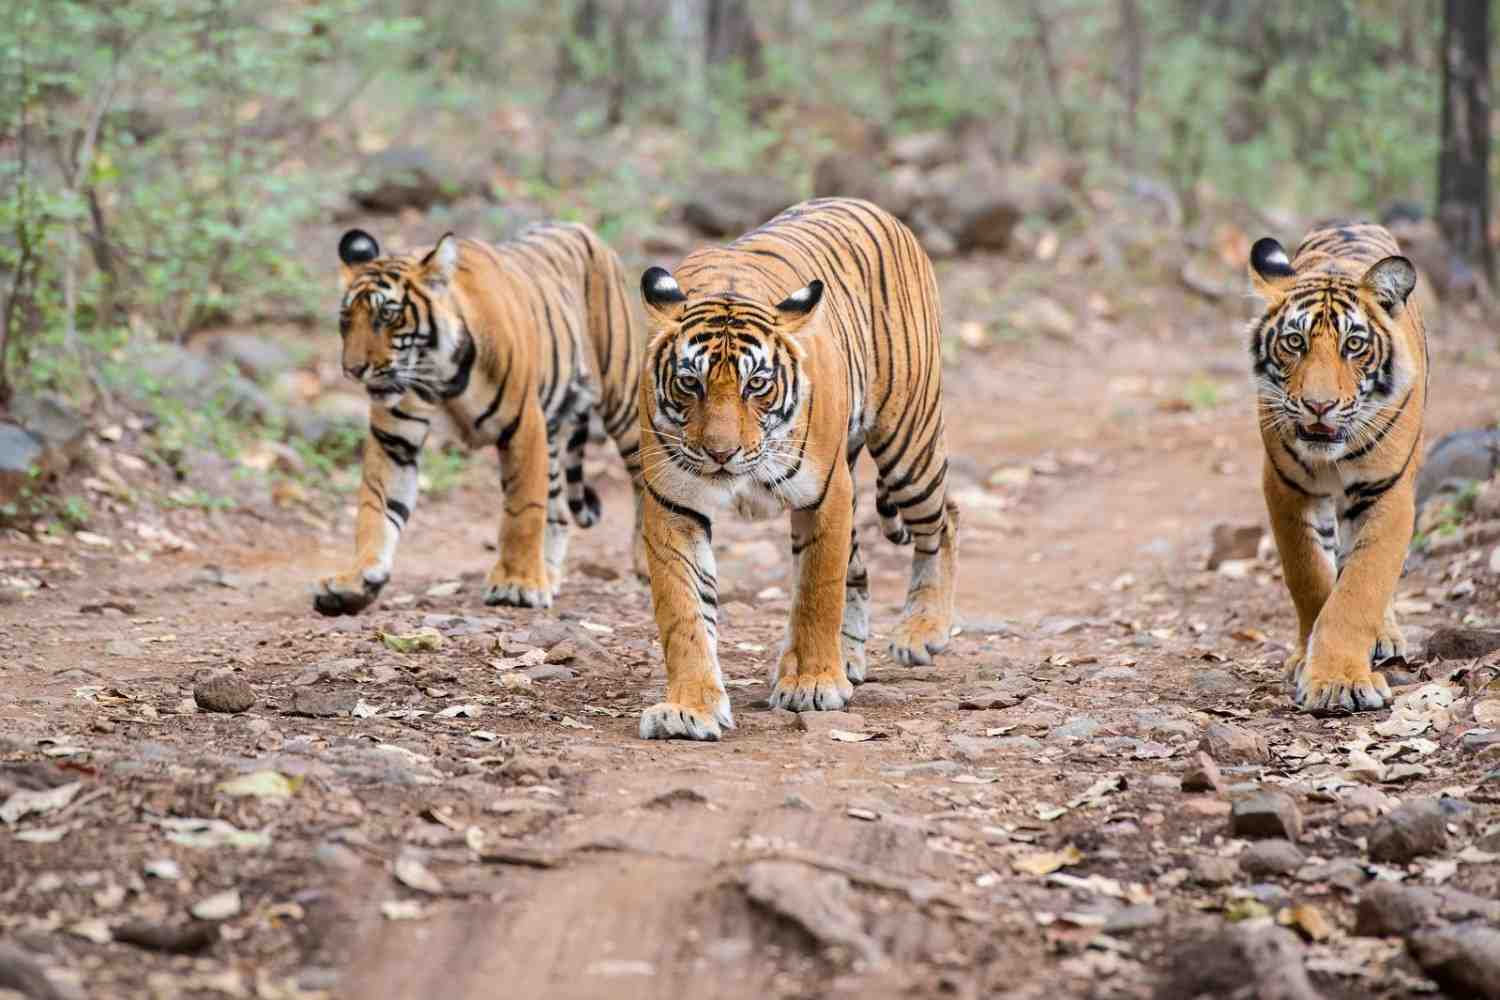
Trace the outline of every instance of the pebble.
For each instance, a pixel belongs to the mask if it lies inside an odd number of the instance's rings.
[[[1451,996],[1474,998],[1478,1000],[1500,1000],[1500,930],[1480,925],[1469,924],[1421,931],[1413,935],[1408,943],[1411,954],[1423,971]]]
[[[1233,836],[1247,838],[1281,838],[1291,841],[1299,840],[1302,832],[1302,818],[1295,800],[1284,791],[1266,790],[1235,800],[1232,804],[1230,829]]]
[[[196,684],[193,691],[194,701],[204,711],[235,714],[246,711],[255,704],[256,698],[254,690],[244,679],[232,673],[226,671],[213,674]]]
[[[1192,877],[1199,884],[1211,886],[1230,884],[1235,880],[1237,873],[1237,865],[1233,859],[1208,855],[1201,855],[1193,858]]]
[[[1214,818],[1226,816],[1230,814],[1232,807],[1230,803],[1221,799],[1206,797],[1196,797],[1183,800],[1180,804],[1181,811],[1197,816]]]
[[[527,669],[524,673],[534,681],[569,681],[577,678],[577,673],[570,668],[553,663],[548,663]]]
[[[979,762],[993,755],[1010,755],[1035,753],[1041,751],[1043,747],[1042,743],[1028,736],[982,737],[969,736],[962,734],[949,735],[949,742],[954,748],[959,758],[971,763]]]
[[[1005,681],[985,682],[966,687],[958,693],[960,709],[977,710],[1007,708],[1018,704],[1029,696],[1032,690],[1031,683],[1024,678],[1012,678]]]
[[[1445,816],[1439,803],[1432,799],[1422,799],[1404,804],[1377,821],[1368,837],[1369,856],[1373,861],[1402,864],[1422,855],[1441,853],[1448,845]]]
[[[1160,923],[1163,915],[1154,905],[1142,904],[1123,907],[1110,915],[1101,929],[1104,934],[1124,934],[1152,927]]]
[[[577,657],[577,645],[572,639],[565,639],[548,650],[544,662],[548,664],[561,664],[570,662]]]
[[[1051,736],[1056,738],[1074,741],[1080,741],[1089,739],[1099,730],[1100,724],[1097,720],[1086,716],[1077,716],[1067,720],[1064,724],[1053,729]]]
[[[862,731],[865,724],[865,718],[859,714],[837,711],[826,711],[824,712],[806,712],[798,713],[798,728],[804,732],[826,734],[833,729],[855,732]]]
[[[1239,727],[1223,723],[1214,723],[1209,726],[1200,743],[1200,749],[1219,763],[1265,763],[1270,761],[1270,751],[1265,738],[1259,734]]]
[[[1289,841],[1280,839],[1267,839],[1252,844],[1239,856],[1239,868],[1253,878],[1261,878],[1287,875],[1295,872],[1303,865],[1305,858],[1301,850]]]
[[[903,704],[909,701],[911,696],[908,692],[901,690],[899,686],[892,684],[871,684],[867,683],[857,688],[856,697],[861,705],[874,706]]]
[[[1439,912],[1441,903],[1439,894],[1433,890],[1391,882],[1377,881],[1364,890],[1356,905],[1354,935],[1370,937],[1404,937],[1421,927],[1434,922]]]
[[[298,689],[294,692],[289,713],[294,715],[318,718],[329,718],[347,715],[351,713],[356,703],[356,695],[350,691]]]
[[[1202,792],[1223,793],[1223,780],[1219,769],[1213,758],[1207,753],[1201,750],[1196,753],[1190,766],[1181,779],[1181,787],[1184,792]]]
[[[1304,946],[1289,929],[1250,921],[1223,927],[1180,946],[1169,946],[1170,964],[1154,995],[1162,998],[1219,997],[1252,997],[1267,1000],[1320,1000],[1321,994],[1311,986],[1304,964]]]

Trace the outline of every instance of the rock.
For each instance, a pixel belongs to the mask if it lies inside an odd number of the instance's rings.
[[[1181,778],[1181,791],[1195,793],[1204,792],[1223,793],[1224,786],[1220,770],[1212,757],[1201,749],[1195,756],[1191,765]]]
[[[1419,856],[1439,853],[1447,847],[1446,819],[1438,802],[1432,798],[1405,803],[1377,821],[1368,837],[1369,853],[1372,860],[1378,862],[1403,864]]]
[[[40,438],[15,423],[0,421],[0,504],[10,503],[20,496],[23,489],[33,484],[40,478],[45,478],[59,470],[46,471],[47,461],[45,445]]]
[[[861,706],[874,706],[903,704],[909,701],[911,697],[909,693],[900,689],[897,685],[887,684],[875,684],[867,683],[859,687],[856,697]]]
[[[1279,839],[1267,839],[1251,844],[1239,857],[1239,868],[1253,878],[1265,878],[1292,874],[1300,868],[1305,860],[1302,852],[1290,841]]]
[[[798,200],[795,193],[780,180],[767,173],[740,173],[713,171],[701,174],[687,186],[688,193],[681,208],[683,221],[705,235],[712,237],[728,237],[737,236],[767,221]]]
[[[1163,915],[1155,906],[1147,904],[1138,904],[1124,907],[1115,911],[1108,916],[1104,925],[1101,929],[1104,934],[1126,934],[1156,926],[1162,921]]]
[[[1097,720],[1086,716],[1077,716],[1069,719],[1063,724],[1054,728],[1050,735],[1056,738],[1073,741],[1080,741],[1089,739],[1099,730],[1100,724]]]
[[[196,338],[190,343],[193,348],[202,350],[220,361],[234,364],[245,376],[259,380],[268,379],[295,366],[295,360],[290,351],[278,341],[267,336],[234,332]]]
[[[1293,841],[1300,839],[1302,828],[1302,818],[1295,800],[1287,793],[1276,790],[1264,790],[1236,800],[1232,803],[1230,829],[1233,836],[1253,839],[1278,838]]]
[[[857,714],[837,711],[798,712],[798,726],[801,731],[826,735],[832,728],[853,732],[861,731],[865,724],[865,718]]]
[[[242,678],[228,671],[221,671],[213,674],[196,684],[193,691],[194,700],[198,707],[206,712],[239,713],[246,711],[255,704],[256,696],[252,687]]]
[[[142,921],[133,921],[113,928],[113,940],[133,945],[142,949],[170,954],[194,954],[204,950],[220,939],[219,928],[210,920],[193,920],[182,924],[161,924]]]
[[[149,379],[141,379],[138,387],[133,381],[121,382],[121,391],[136,403],[149,403],[157,393],[173,398],[190,408],[216,407],[229,416],[245,418],[262,418],[281,413],[282,409],[268,394],[252,381],[237,373],[226,371],[223,365],[187,347],[170,342],[160,341],[145,346],[133,354],[133,365]],[[147,385],[155,386],[154,391],[147,391]],[[362,402],[366,414],[368,402]]]
[[[0,941],[0,989],[8,993],[14,991],[22,997],[34,1000],[62,1000],[64,994],[54,986],[36,956],[8,942]]]
[[[1449,433],[1435,443],[1429,450],[1419,475],[1416,496],[1418,510],[1439,493],[1456,492],[1471,483],[1492,479],[1500,468],[1500,430],[1469,430]]]
[[[441,163],[426,149],[414,147],[391,147],[367,158],[361,166],[351,192],[352,200],[363,210],[378,213],[395,213],[407,208],[425,212],[436,204],[447,204],[465,192],[463,184],[450,181],[456,172],[449,166]]]
[[[1204,568],[1211,571],[1217,570],[1222,563],[1232,560],[1256,559],[1261,540],[1266,532],[1262,524],[1240,524],[1218,523],[1211,528],[1211,550]]]
[[[549,664],[565,664],[575,659],[577,655],[577,645],[572,639],[565,639],[547,650],[545,662]]]
[[[1214,886],[1230,884],[1235,880],[1238,868],[1232,859],[1209,855],[1199,855],[1192,860],[1192,876],[1195,882],[1203,885]]]
[[[294,692],[289,714],[317,718],[328,718],[350,715],[358,699],[354,693],[349,691],[300,688]]]
[[[1439,626],[1429,635],[1426,645],[1426,654],[1429,659],[1442,660],[1457,660],[1478,658],[1500,648],[1500,630],[1463,627],[1459,626]]]
[[[534,681],[568,681],[577,678],[577,673],[573,670],[557,664],[545,664],[526,669],[524,673]]]
[[[957,734],[949,736],[949,742],[955,749],[957,758],[970,763],[979,763],[995,756],[1010,756],[1036,753],[1042,750],[1043,744],[1030,736],[979,737]]]
[[[940,130],[929,130],[896,137],[887,144],[886,153],[895,164],[908,164],[929,170],[944,164],[958,160],[962,152],[959,143],[948,132]]]
[[[1155,989],[1155,1000],[1188,1000],[1192,998],[1222,998],[1226,1000],[1321,1000],[1321,995],[1311,985],[1304,967],[1304,948],[1298,938],[1286,928],[1244,922],[1204,933],[1180,947],[1169,948],[1171,964]]]
[[[998,709],[1012,707],[1023,701],[1031,694],[1033,687],[1028,679],[1015,677],[1000,681],[983,682],[965,687],[958,692],[959,705],[960,709],[977,710]]]
[[[1471,924],[1417,932],[1408,942],[1409,951],[1421,969],[1452,997],[1463,997],[1478,1000],[1500,1000],[1500,930]]]
[[[1265,738],[1260,734],[1235,726],[1223,723],[1214,723],[1209,726],[1200,743],[1200,749],[1219,763],[1266,763],[1270,761],[1270,751]]]
[[[1378,880],[1363,891],[1356,906],[1354,934],[1358,936],[1379,937],[1407,936],[1419,928],[1436,923],[1440,908],[1440,895],[1435,890]]]

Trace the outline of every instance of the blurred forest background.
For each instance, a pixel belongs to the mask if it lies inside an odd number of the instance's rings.
[[[700,241],[732,235],[814,193],[869,196],[906,219],[941,262],[979,261],[949,314],[951,351],[990,350],[1027,335],[1059,336],[1088,315],[1131,322],[1131,288],[1155,282],[1222,303],[1240,320],[1245,248],[1264,231],[1292,241],[1313,218],[1360,215],[1393,223],[1436,292],[1476,310],[1488,301],[1489,4],[1462,0],[871,0],[586,0],[544,5],[522,0],[12,0],[0,25],[0,395],[14,422],[0,439],[2,516],[83,522],[88,498],[42,498],[54,437],[67,444],[78,413],[110,436],[142,435],[149,462],[182,475],[183,455],[213,452],[242,474],[279,475],[289,496],[309,484],[352,486],[364,405],[314,353],[332,343],[336,236],[350,224],[367,226],[391,248],[420,245],[448,229],[495,240],[545,216],[578,219],[594,226],[634,264],[671,261]],[[175,503],[212,505],[214,497],[177,489]],[[123,497],[124,486],[94,478],[96,494]],[[1444,128],[1464,145],[1442,157]]]

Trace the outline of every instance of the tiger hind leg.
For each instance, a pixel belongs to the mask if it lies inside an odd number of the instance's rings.
[[[948,645],[953,621],[958,541],[958,511],[953,501],[944,498],[935,521],[912,528],[915,549],[907,598],[902,622],[893,630],[890,652],[903,665],[926,665]]]
[[[569,512],[572,508],[572,495],[568,496],[565,503],[562,466],[555,454],[549,457],[549,495],[543,548],[551,597],[556,598],[564,578],[566,557],[569,546]],[[571,495],[572,481],[568,480],[568,490]],[[586,422],[580,425],[586,430]],[[573,518],[577,520],[576,510]]]
[[[592,527],[599,521],[602,511],[600,500],[595,490],[584,481],[584,463],[586,446],[590,436],[590,424],[592,408],[577,413],[573,430],[566,447],[563,465],[567,488],[567,508],[576,524],[585,529]]]

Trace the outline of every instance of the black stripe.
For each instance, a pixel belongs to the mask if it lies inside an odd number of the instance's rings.
[[[691,508],[676,503],[662,496],[648,485],[647,489],[655,500],[665,509],[674,515],[687,518],[695,522],[705,534],[708,540],[712,541],[712,524],[709,517]]]

